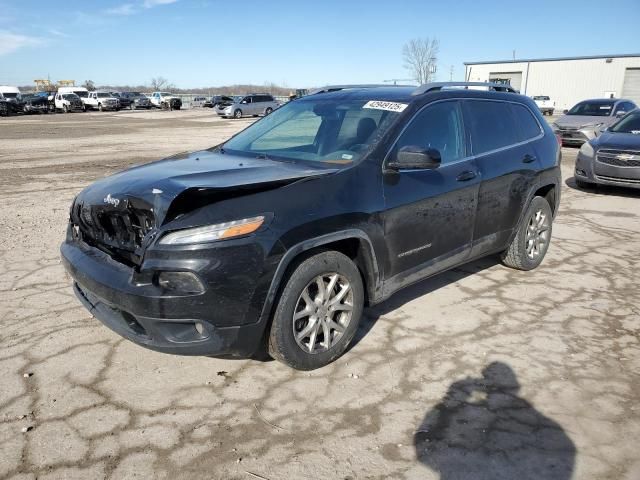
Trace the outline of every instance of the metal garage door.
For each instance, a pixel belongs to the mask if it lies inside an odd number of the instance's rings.
[[[501,83],[507,83],[511,85],[515,89],[519,91],[521,90],[522,78],[522,72],[520,71],[518,72],[491,72],[489,75],[489,81],[497,81]]]
[[[625,72],[624,82],[623,87],[622,94],[622,98],[632,99],[636,104],[640,105],[640,68],[627,68]]]

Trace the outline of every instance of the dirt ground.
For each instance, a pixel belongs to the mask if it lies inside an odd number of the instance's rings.
[[[91,181],[129,165],[216,144],[250,122],[217,119],[208,111],[64,114],[0,119],[0,478],[49,478],[356,479],[640,479],[640,208],[640,193],[616,189],[577,191],[571,178],[576,149],[563,149],[563,198],[548,256],[540,268],[528,273],[510,270],[491,257],[422,282],[367,311],[353,347],[335,363],[315,372],[296,372],[276,362],[171,356],[146,350],[120,338],[90,316],[74,296],[58,256],[72,197]]]

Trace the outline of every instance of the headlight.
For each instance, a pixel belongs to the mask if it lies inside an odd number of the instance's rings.
[[[264,215],[250,218],[201,227],[191,228],[173,232],[167,234],[160,239],[160,244],[169,245],[178,245],[204,243],[218,240],[227,239],[249,234],[255,232],[264,222]]]
[[[590,142],[585,142],[581,147],[579,153],[585,157],[589,158],[593,158],[594,154],[594,150]]]
[[[560,128],[555,122],[551,124],[551,127],[553,131],[558,131]]]

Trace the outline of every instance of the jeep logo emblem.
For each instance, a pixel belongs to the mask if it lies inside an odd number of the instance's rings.
[[[119,205],[120,201],[119,199],[111,197],[111,194],[109,194],[103,199],[104,203],[110,204],[116,207]]]

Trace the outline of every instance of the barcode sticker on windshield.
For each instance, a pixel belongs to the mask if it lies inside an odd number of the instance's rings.
[[[392,102],[382,101],[369,101],[362,107],[365,108],[383,110],[395,112],[402,112],[408,105],[408,104]]]

